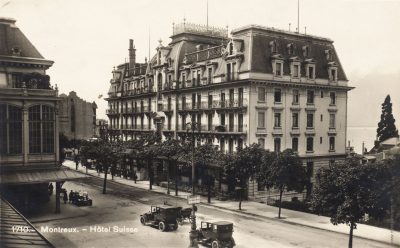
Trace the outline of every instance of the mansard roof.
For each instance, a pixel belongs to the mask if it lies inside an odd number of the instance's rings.
[[[44,64],[48,66],[51,66],[53,62],[45,59],[35,47],[29,40],[21,31],[15,24],[16,20],[9,18],[0,17],[0,56],[5,60],[14,61],[18,59],[25,62],[37,63]]]
[[[334,62],[338,69],[338,80],[348,80],[345,74],[333,45],[333,41],[327,38],[291,32],[255,25],[251,25],[231,31],[234,37],[241,37],[250,33],[253,40],[253,49],[251,52],[251,70],[256,72],[273,73],[271,60],[278,55],[284,60],[289,62],[291,58],[296,57],[302,62],[312,59],[316,66],[315,72],[316,74],[316,78],[329,78],[328,71],[328,66]],[[290,75],[290,63],[285,63],[284,70],[283,71],[284,75]],[[305,73],[305,67],[301,67],[303,76]],[[328,58],[327,53],[331,52],[331,58]],[[276,46],[275,52],[270,46]],[[304,52],[308,48],[308,55]]]
[[[21,57],[26,57],[44,59],[44,58],[34,46],[28,39],[15,24],[15,19],[3,18],[0,17],[0,55],[13,56],[13,48],[15,53],[19,52],[15,50],[15,48],[19,49]]]

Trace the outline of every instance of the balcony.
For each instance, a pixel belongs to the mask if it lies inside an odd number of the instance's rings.
[[[246,132],[244,125],[219,125],[211,124],[213,125],[204,124],[199,126],[198,127],[194,132],[196,133],[201,132],[217,134],[219,133],[236,134],[245,134]],[[181,132],[185,132],[187,131],[186,126],[179,125],[177,131]],[[191,132],[190,129],[189,132]]]
[[[116,109],[107,109],[106,112],[107,115],[115,115],[119,114],[119,111]]]
[[[207,101],[201,102],[197,102],[194,104],[191,102],[183,103],[185,104],[179,103],[178,106],[178,111],[189,111],[187,112],[194,111],[216,109],[242,109],[247,108],[247,100],[230,100],[220,101],[216,100],[211,102]]]
[[[122,124],[121,127],[122,130],[129,131],[152,131],[154,130],[147,125],[143,125],[143,126],[139,124],[140,125],[136,124],[137,125],[133,124]]]
[[[158,107],[158,111],[167,112],[171,112],[173,111],[172,104],[159,104]]]
[[[194,52],[185,54],[185,58],[187,62],[187,64],[191,64],[191,63],[203,61],[212,59],[217,58],[222,56],[222,48],[225,46],[221,45],[219,46],[217,46]]]
[[[241,108],[247,108],[247,99],[242,99],[244,100],[233,100],[217,101],[213,101],[212,106],[212,108],[217,109],[224,109]]]

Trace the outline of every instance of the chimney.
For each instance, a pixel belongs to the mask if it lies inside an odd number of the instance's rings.
[[[128,48],[129,54],[129,76],[133,75],[135,70],[136,56],[135,51],[136,53],[135,45],[134,47],[133,39],[130,39],[129,42],[129,50]]]

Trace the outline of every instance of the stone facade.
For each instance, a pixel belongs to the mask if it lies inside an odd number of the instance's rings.
[[[95,102],[91,103],[85,101],[77,96],[76,92],[72,91],[67,95],[63,94],[59,95],[63,100],[60,104],[60,132],[64,134],[69,140],[78,139],[87,139],[91,138],[95,136],[96,120],[96,112],[97,106]]]
[[[234,152],[236,147],[257,143],[272,151],[280,151],[290,148],[298,152],[309,172],[311,177],[319,167],[326,166],[335,159],[343,159],[345,155],[347,115],[347,92],[351,89],[331,39],[268,28],[257,25],[251,25],[233,30],[230,37],[226,30],[207,27],[186,23],[175,25],[171,41],[166,47],[160,42],[153,57],[144,63],[136,63],[135,50],[132,39],[129,46],[130,61],[118,66],[113,71],[109,93],[107,114],[109,118],[109,129],[114,136],[118,136],[125,140],[136,138],[146,132],[161,131],[164,138],[181,138],[187,134],[186,123],[197,122],[196,143],[209,142],[219,146],[223,152]]]

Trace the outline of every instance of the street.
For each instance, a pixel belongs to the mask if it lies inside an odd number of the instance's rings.
[[[86,180],[65,183],[62,187],[68,190],[78,190],[87,191],[93,200],[93,207],[79,207],[69,204],[62,203],[62,215],[56,215],[50,213],[29,217],[30,221],[39,229],[46,238],[57,247],[187,247],[189,242],[190,223],[187,221],[175,231],[161,232],[156,228],[141,225],[139,219],[141,214],[150,211],[150,205],[159,205],[164,203],[186,207],[188,206],[184,200],[117,183],[110,180],[107,183],[107,195],[101,193],[103,179],[92,177]],[[226,220],[234,223],[234,237],[237,247],[347,247],[348,238],[346,235],[298,225],[289,224],[274,220],[261,219],[225,210],[217,209],[207,206],[200,206],[197,215],[197,227],[202,220]],[[353,247],[391,247],[391,246],[365,239],[355,238]],[[51,228],[76,228],[76,232],[67,232],[63,230]],[[54,203],[54,199],[48,204],[50,205]]]

